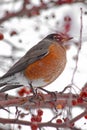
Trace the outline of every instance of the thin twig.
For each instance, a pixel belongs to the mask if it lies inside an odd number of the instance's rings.
[[[75,76],[78,66],[79,57],[82,45],[82,33],[83,25],[82,21],[83,19],[82,14],[83,16],[83,11],[81,7],[80,9],[81,13],[81,17],[80,18],[81,22],[80,35],[79,46],[77,51],[77,55],[76,64],[72,75],[71,84],[73,85],[74,84],[74,80]]]

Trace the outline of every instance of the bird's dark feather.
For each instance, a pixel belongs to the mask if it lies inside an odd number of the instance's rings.
[[[13,89],[18,88],[24,86],[22,85],[6,85],[6,86],[1,89],[0,88],[0,93],[3,92]]]
[[[0,78],[0,80],[1,80],[15,74],[16,73],[23,71],[23,70],[31,64],[40,59],[44,57],[49,53],[48,49],[50,44],[52,44],[52,42],[49,42],[51,41],[46,39],[45,41],[45,38],[43,42],[43,40],[29,50],[23,57],[10,68],[7,73]]]

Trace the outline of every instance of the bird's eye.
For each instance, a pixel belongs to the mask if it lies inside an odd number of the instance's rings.
[[[52,39],[59,41],[60,40],[60,36],[54,36],[54,38]]]

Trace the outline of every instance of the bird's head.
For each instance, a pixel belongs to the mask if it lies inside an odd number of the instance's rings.
[[[74,37],[71,37],[65,34],[61,33],[53,33],[55,34],[51,34],[46,37],[47,39],[52,40],[61,44],[63,44],[63,43],[68,41],[72,39]]]

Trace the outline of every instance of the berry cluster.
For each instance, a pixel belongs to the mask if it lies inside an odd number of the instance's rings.
[[[72,104],[73,106],[77,105],[81,103],[83,103],[83,98],[79,96],[76,100],[72,100]]]
[[[72,100],[72,104],[73,106],[77,105],[81,103],[83,103],[83,100],[84,102],[86,98],[87,100],[87,83],[84,88],[83,86],[83,88],[80,94],[79,93],[79,97],[75,100]],[[85,115],[84,118],[87,119],[87,115]]]
[[[67,117],[62,119],[58,118],[56,121],[57,124],[62,124],[64,122],[65,123],[69,122],[69,118]],[[70,128],[74,126],[74,123],[71,123],[70,126]]]
[[[86,91],[82,91],[79,96],[76,100],[72,100],[72,105],[74,106],[80,103],[83,103],[84,99],[86,99],[87,97],[87,92]]]
[[[64,19],[64,25],[65,33],[69,32],[71,28],[71,24],[72,20],[70,16],[65,16]]]
[[[0,32],[0,40],[3,40],[4,39],[4,35]]]
[[[59,4],[59,5],[68,3],[69,4],[73,2],[73,0],[59,0],[55,2],[57,3],[55,4]]]
[[[27,95],[31,93],[31,90],[28,90],[28,89],[24,87],[22,88],[17,92],[19,96],[24,96],[26,94]]]
[[[87,92],[86,91],[82,91],[80,94],[80,97],[85,98],[87,98]]]
[[[38,126],[37,122],[38,123],[42,121],[43,110],[39,109],[37,111],[37,115],[32,115],[31,120],[31,130],[37,130]]]
[[[56,122],[58,124],[62,124],[62,119],[57,119]]]

